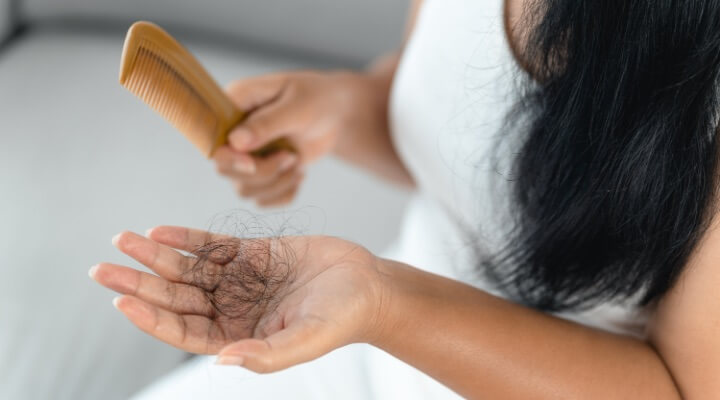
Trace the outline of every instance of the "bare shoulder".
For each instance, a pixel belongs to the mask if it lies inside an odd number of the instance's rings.
[[[675,286],[665,296],[658,305],[657,311],[650,325],[650,340],[665,361],[681,390],[685,398],[720,398],[720,382],[717,378],[720,374],[720,215],[716,215]]]

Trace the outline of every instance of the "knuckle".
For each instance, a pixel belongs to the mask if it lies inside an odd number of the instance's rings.
[[[249,118],[246,122],[245,125],[250,132],[257,134],[261,134],[267,131],[270,127],[271,120],[273,115],[266,112],[265,113],[259,114]]]

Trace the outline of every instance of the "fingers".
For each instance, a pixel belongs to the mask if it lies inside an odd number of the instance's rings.
[[[202,315],[210,317],[214,315],[213,307],[201,289],[193,286],[171,282],[157,276],[126,267],[112,264],[102,263],[91,268],[90,276],[100,284],[119,293],[135,296],[154,305],[177,313]]]
[[[117,309],[123,313],[128,319],[140,329],[155,338],[185,351],[200,354],[216,354],[229,339],[221,325],[205,316],[193,315],[182,315],[160,308],[133,296],[122,296],[115,299],[113,303]]]
[[[234,152],[228,146],[223,146],[216,151],[215,158],[217,169],[220,174],[239,182],[245,182],[256,186],[263,185],[269,185],[280,175],[297,166],[299,159],[297,155],[291,152],[285,151],[281,151],[273,154],[265,158],[253,158],[247,154]]]
[[[265,202],[273,200],[290,192],[300,184],[304,177],[303,172],[295,170],[284,173],[269,184],[265,183],[256,184],[248,182],[236,182],[236,188],[237,192],[241,197],[254,198],[261,205]]]
[[[251,176],[257,171],[256,158],[247,153],[241,153],[234,151],[228,146],[222,146],[217,149],[213,155],[213,158],[216,164],[217,173],[235,179]]]
[[[251,158],[252,167],[248,168],[246,159],[249,155],[236,153],[226,146],[216,152],[215,159],[217,163],[218,172],[231,178],[234,182],[239,196],[253,199],[261,206],[274,206],[289,203],[294,197],[304,177],[303,171],[299,168],[299,159],[297,155],[291,152],[283,151],[273,154],[266,158]]]
[[[173,248],[191,252],[204,245],[210,242],[217,241],[221,241],[233,239],[231,236],[213,233],[201,230],[176,226],[158,226],[147,231],[147,236],[152,240],[164,244]]]
[[[185,256],[170,247],[131,232],[126,231],[113,237],[113,244],[121,251],[149,268],[165,279],[174,282],[190,283],[198,285],[193,272],[200,272],[203,276],[203,288],[212,287],[213,283],[207,280],[211,277],[217,276],[222,267],[209,260],[204,260],[201,271],[193,271],[196,262],[195,258]]]
[[[268,373],[278,371],[305,362],[315,359],[331,351],[338,346],[332,332],[323,321],[315,318],[305,318],[271,335],[264,339],[245,339],[229,345],[219,351],[218,364],[227,365],[239,365],[259,373]]]
[[[220,266],[225,265],[234,259],[238,254],[245,254],[252,253],[254,258],[265,249],[261,243],[270,243],[261,239],[244,240],[230,236],[210,233],[205,231],[183,227],[169,226],[160,226],[149,230],[147,234],[149,238],[159,243],[205,257],[211,262]],[[213,268],[209,275],[211,280]]]

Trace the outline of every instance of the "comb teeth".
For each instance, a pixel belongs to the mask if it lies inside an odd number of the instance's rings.
[[[151,42],[144,40],[140,43],[135,60],[124,86],[166,119],[189,140],[206,154],[210,154],[215,144],[214,134],[217,129],[218,122],[217,117],[211,108],[200,94],[196,91],[173,65],[172,61],[162,56],[162,51]]]

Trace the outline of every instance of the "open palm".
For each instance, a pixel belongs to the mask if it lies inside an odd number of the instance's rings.
[[[258,372],[271,372],[313,359],[344,345],[367,339],[377,322],[384,293],[378,259],[361,246],[333,237],[311,236],[258,239],[240,239],[187,228],[163,226],[152,229],[147,238],[130,232],[125,232],[115,237],[113,243],[122,251],[154,271],[157,275],[114,264],[102,263],[92,268],[90,274],[99,283],[124,295],[115,300],[115,304],[138,328],[162,341],[186,351],[202,354],[220,354],[222,363],[237,364]],[[185,255],[175,249],[190,253]]]

